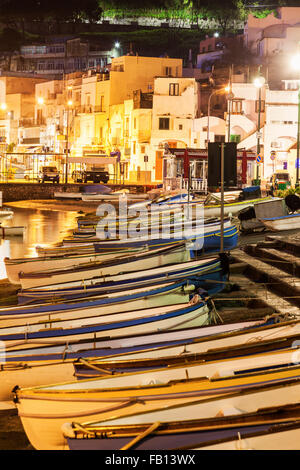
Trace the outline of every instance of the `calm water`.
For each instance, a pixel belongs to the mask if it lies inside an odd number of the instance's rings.
[[[17,208],[12,207],[14,214],[11,219],[0,219],[3,226],[25,226],[25,232],[23,237],[10,237],[6,239],[0,239],[0,279],[6,278],[6,271],[3,259],[6,257],[14,258],[25,257],[32,257],[37,256],[36,245],[45,246],[60,241],[65,237],[71,234],[73,229],[77,227],[76,219],[80,213],[73,211],[59,211]]]

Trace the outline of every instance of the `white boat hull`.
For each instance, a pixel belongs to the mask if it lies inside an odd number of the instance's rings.
[[[87,325],[86,317],[93,318],[94,324],[98,315],[108,315],[130,311],[161,307],[169,305],[176,305],[183,304],[189,301],[190,292],[195,288],[191,284],[189,288],[177,287],[155,295],[150,295],[153,289],[144,287],[124,293],[123,301],[112,303],[93,306],[93,302],[88,299],[86,303],[91,305],[77,307],[75,303],[71,303],[72,308],[67,310],[50,310],[43,312],[38,312],[44,305],[36,306],[35,313],[22,313],[26,308],[22,307],[15,309],[13,314],[9,314],[9,309],[0,309],[0,334],[4,334],[4,330],[8,327],[24,326],[25,331],[28,326],[39,322],[39,327],[52,328],[59,326],[54,322],[69,320],[73,324],[74,319],[82,319],[78,322],[84,321]],[[120,293],[116,292],[97,297],[97,300],[101,300],[116,299],[120,298]],[[126,300],[126,297],[140,293],[146,293],[139,298]],[[159,286],[164,288],[164,285]]]
[[[0,226],[0,237],[5,238],[11,236],[23,236],[25,229],[25,227],[21,226],[11,226],[13,227]]]
[[[198,404],[203,400],[208,408],[211,400],[211,395],[215,395],[215,409],[222,407],[216,403],[227,397],[230,392],[226,392],[217,399],[218,394],[209,392],[222,384],[214,383],[203,375],[203,364],[190,367],[171,368],[158,371],[148,371],[144,373],[118,375],[113,377],[51,385],[35,390],[26,397],[26,390],[18,392],[18,412],[27,436],[34,447],[39,450],[48,449],[64,449],[64,441],[61,428],[65,422],[74,421],[80,423],[91,421],[112,419],[112,404],[119,406],[113,414],[119,416],[148,411],[152,413],[154,409],[196,401],[196,397],[185,397],[184,401],[180,396],[160,396],[159,388],[168,385],[172,394],[172,382],[185,381],[187,377],[198,380],[199,390],[203,390],[203,394],[198,396]],[[246,408],[256,409],[259,402],[259,393],[256,400],[245,392],[241,394],[235,393],[232,401],[240,413],[244,411],[238,403],[243,401],[244,395],[248,396],[248,405],[245,404]],[[155,400],[146,398],[143,402],[130,401],[130,396],[136,396],[126,388],[139,387],[138,396],[144,397],[143,388],[153,387],[152,395],[156,396]],[[295,389],[290,395],[276,391],[275,402],[286,404],[288,399],[295,395]],[[227,384],[233,381],[242,385],[243,379],[229,377]],[[196,416],[200,418],[206,417],[198,412]],[[258,374],[257,380],[264,380]],[[154,387],[158,385],[158,392]],[[186,420],[186,413],[183,414]]]
[[[91,279],[95,277],[104,279],[108,276],[125,271],[129,273],[140,270],[142,266],[143,270],[171,264],[181,263],[190,260],[190,251],[185,248],[171,251],[165,254],[161,253],[141,259],[138,257],[133,260],[123,264],[118,264],[107,266],[95,266],[95,268],[86,270],[63,272],[59,274],[55,272],[41,273],[41,277],[30,277],[30,272],[26,278],[26,273],[20,273],[19,277],[22,288],[23,289],[33,288],[43,286],[48,286],[67,282],[80,281],[82,282],[86,279]]]
[[[263,450],[276,451],[289,450],[293,451],[300,450],[300,427],[294,428],[289,425],[290,429],[283,429],[283,425],[280,429],[279,425],[276,430],[274,426],[274,432],[257,434],[256,436],[250,436],[240,437],[224,442],[193,448],[193,450],[256,450],[258,451]]]
[[[268,219],[260,219],[260,220],[264,225],[267,228],[273,231],[278,231],[293,230],[300,229],[300,214],[295,214],[294,216],[292,215],[287,216],[278,218]]]
[[[112,316],[80,319],[78,328],[83,328],[82,324],[84,319],[84,328],[92,327],[96,325],[100,327],[94,334],[90,331],[82,333],[77,331],[73,333],[70,328],[67,332],[62,329],[53,331],[51,324],[42,324],[38,326],[29,325],[27,329],[23,327],[19,328],[15,327],[11,328],[12,339],[6,339],[1,342],[2,348],[5,350],[30,348],[39,343],[39,338],[27,338],[33,330],[43,336],[42,340],[47,341],[52,344],[79,340],[90,339],[92,335],[96,339],[108,337],[116,337],[121,334],[126,336],[146,333],[151,333],[161,329],[176,329],[197,327],[209,324],[209,311],[206,304],[201,304],[198,308],[182,313],[178,316],[170,316],[153,321],[153,315],[154,309],[150,309],[150,311],[126,312],[119,315],[113,313]],[[172,305],[155,309],[156,315],[161,315],[178,310],[185,309],[184,305],[176,306]],[[27,339],[21,340],[16,340],[13,336],[18,331]],[[136,319],[136,323],[130,325],[129,323],[121,328],[118,326],[120,322],[132,321]],[[72,329],[72,324],[75,325],[76,320],[64,323],[66,331],[69,324]],[[144,322],[138,323],[141,318]]]
[[[50,256],[40,256],[32,258],[23,258],[15,259],[5,258],[4,261],[8,280],[13,284],[20,284],[19,274],[20,272],[25,273],[44,271],[55,269],[62,269],[70,267],[78,267],[92,263],[107,261],[111,259],[115,259],[116,257],[127,256],[143,250],[141,248],[137,249],[132,248],[131,250],[115,252],[99,253],[92,252],[85,254],[81,254],[81,250],[79,246],[78,248],[72,251],[78,251],[72,255]]]

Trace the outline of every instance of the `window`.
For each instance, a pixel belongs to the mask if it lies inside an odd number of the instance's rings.
[[[179,83],[170,83],[169,86],[169,95],[172,96],[178,96],[179,94]]]
[[[143,144],[141,147],[141,153],[144,154],[145,152],[145,147]]]
[[[137,121],[135,117],[134,119],[134,129],[136,129],[137,125]]]
[[[241,135],[233,134],[231,134],[230,137],[230,142],[234,142],[239,143],[241,139]]]
[[[170,126],[170,121],[169,123],[170,119],[168,118],[159,118],[159,129],[162,130],[169,130]]]
[[[133,153],[135,156],[136,152],[136,143],[137,142],[133,141]]]
[[[232,111],[231,109],[232,114],[241,114],[242,112],[242,100],[232,100]]]
[[[165,67],[165,75],[170,76],[172,75],[172,68],[170,67]]]
[[[215,138],[215,142],[225,142],[225,135],[217,135],[216,133]]]
[[[104,110],[104,95],[101,95],[100,98],[100,112],[103,112]]]
[[[180,123],[178,127],[180,131],[181,130],[183,129],[183,125],[181,124]]]
[[[264,100],[260,100],[260,112],[265,112],[265,102]],[[255,105],[255,112],[259,113],[259,100],[256,100]]]

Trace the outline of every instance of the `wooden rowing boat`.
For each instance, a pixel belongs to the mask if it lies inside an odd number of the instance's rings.
[[[52,322],[64,320],[71,320],[102,315],[107,315],[124,312],[164,306],[169,305],[180,305],[188,302],[195,291],[195,286],[187,281],[180,281],[175,283],[167,283],[163,285],[151,287],[143,287],[124,292],[123,294],[118,292],[109,293],[104,295],[86,299],[61,303],[49,304],[41,304],[30,306],[20,306],[0,309],[0,332],[3,332],[3,328],[15,326],[26,326],[37,323],[55,327]]]
[[[283,424],[293,426],[296,421],[300,422],[300,404],[296,403],[292,405],[284,405],[277,408],[269,407],[258,409],[254,412],[188,420],[177,415],[180,407],[184,417],[185,406],[174,408],[174,421],[158,421],[140,424],[137,414],[135,424],[125,425],[108,425],[100,422],[83,424],[71,423],[65,423],[62,428],[63,435],[67,439],[69,450],[100,450],[104,451],[121,450],[170,450],[188,448],[199,445],[204,446],[213,441],[218,442],[227,440],[227,446],[229,440],[235,438],[239,434],[246,439],[242,444],[246,443],[248,435],[255,433],[270,432],[275,425],[281,429]],[[240,448],[240,439],[236,448]]]
[[[237,434],[220,438],[203,443],[195,444],[192,448],[195,450],[270,450],[276,451],[285,450],[300,450],[299,440],[300,438],[300,419],[291,422],[270,424],[269,426],[252,430],[246,433],[241,429]],[[185,449],[191,449],[191,446],[186,446]]]
[[[49,385],[46,386],[15,390],[15,401],[22,424],[29,440],[36,449],[60,449],[64,447],[64,439],[61,428],[65,422],[74,421],[81,423],[89,419],[93,421],[107,419],[112,417],[112,412],[121,416],[125,414],[149,411],[164,406],[170,406],[199,399],[205,400],[234,392],[240,392],[270,385],[283,384],[287,381],[300,378],[300,365],[257,373],[247,373],[223,378],[213,378],[199,377],[199,371],[195,371],[195,377],[189,367],[187,379],[186,368],[176,369],[171,368],[161,371],[161,381],[153,378],[158,372],[119,375],[97,379]],[[286,404],[287,396],[283,398]]]
[[[39,292],[38,296],[40,301],[46,297],[50,298],[57,294],[71,294],[78,290],[89,292],[108,287],[115,287],[120,284],[130,284],[131,281],[141,287],[144,284],[137,284],[140,282],[145,284],[149,281],[161,280],[163,282],[166,277],[170,274],[172,280],[176,280],[181,276],[186,279],[194,275],[204,274],[220,270],[221,264],[220,259],[214,257],[189,260],[189,251],[178,249],[178,251],[173,249],[156,258],[150,251],[148,258],[144,257],[139,258],[135,257],[131,262],[125,262],[125,258],[120,264],[118,259],[110,263],[100,263],[98,266],[92,265],[87,269],[77,269],[73,271],[48,271],[40,274],[34,273],[20,274],[20,281],[23,285],[22,294],[26,293],[31,295]]]
[[[135,248],[114,250],[103,253],[102,252],[96,253],[94,251],[90,253],[82,253],[79,248],[73,250],[72,254],[57,254],[41,255],[37,257],[19,258],[4,258],[5,267],[8,280],[13,284],[19,284],[19,272],[27,273],[29,272],[72,267],[111,260],[117,258],[115,257],[129,256],[139,252],[143,251],[143,248]]]
[[[83,350],[83,356],[73,362],[80,352],[76,353],[72,350],[63,354],[51,353],[45,348],[37,354],[31,354],[26,350],[22,352],[10,350],[10,354],[5,356],[5,361],[1,364],[0,371],[1,384],[0,389],[0,400],[9,400],[11,396],[11,391],[17,383],[21,388],[43,385],[59,381],[73,380],[74,374],[73,367],[75,363],[75,376],[78,377],[78,363],[81,368],[85,367],[91,374],[81,374],[79,378],[91,378],[93,371],[95,376],[115,374],[115,370],[107,368],[107,364],[103,359],[100,365],[95,356],[103,354],[109,355],[109,350],[105,351],[93,348]],[[194,342],[187,338],[186,342],[178,339],[176,343],[181,343],[181,350],[178,354],[178,361],[170,361],[169,358],[159,364],[159,368],[164,368],[172,366],[181,367],[192,367],[196,365],[201,365],[201,375],[223,374],[227,371],[243,371],[248,368],[255,362],[255,367],[270,367],[289,363],[291,357],[295,351],[287,348],[287,342],[276,342],[277,350],[271,350],[269,342],[260,342],[254,345],[243,344],[229,350],[219,349],[207,351],[201,354],[193,354],[193,359],[188,351]],[[148,349],[156,350],[158,357],[164,348],[160,345],[155,348],[155,343],[147,345]],[[151,368],[157,370],[157,364],[147,364],[147,371]],[[144,369],[135,367],[134,372],[139,372]],[[231,325],[232,331],[238,326]],[[129,368],[121,371],[132,372]],[[186,347],[185,353],[181,351]],[[71,367],[65,365],[71,363]]]
[[[81,281],[98,277],[102,278],[123,272],[131,273],[143,269],[149,269],[178,263],[182,263],[191,259],[190,251],[182,244],[177,243],[174,247],[160,247],[154,250],[139,252],[131,256],[125,256],[111,260],[70,267],[63,269],[58,269],[36,272],[19,273],[19,283],[23,289],[33,288],[58,284],[64,282],[68,282]]]
[[[126,335],[131,335],[139,334],[146,331],[153,332],[158,328],[167,329],[176,329],[186,327],[201,326],[209,323],[210,319],[209,310],[205,302],[198,296],[190,302],[176,307],[173,305],[106,315],[101,315],[101,311],[97,317],[89,317],[56,322],[31,324],[27,326],[18,326],[3,328],[0,329],[0,337],[2,348],[8,348],[20,342],[26,341],[28,348],[40,340],[51,340],[53,343],[72,340],[78,340],[90,338],[93,334],[95,339],[108,336],[115,337],[121,334]]]
[[[21,226],[2,226],[0,223],[0,237],[5,238],[12,236],[23,236],[25,229],[25,227]]]
[[[271,322],[262,320],[261,321],[243,322],[228,324],[183,328],[179,328],[174,331],[170,330],[138,334],[139,335],[120,335],[110,338],[95,338],[93,334],[89,338],[79,341],[58,341],[52,342],[50,338],[45,340],[35,340],[35,344],[32,345],[27,342],[18,342],[9,348],[0,350],[0,355],[5,358],[6,363],[14,362],[15,363],[45,360],[52,361],[63,361],[67,359],[77,359],[79,356],[83,358],[113,356],[130,353],[136,351],[151,350],[176,345],[181,345],[183,354],[185,346],[208,336],[214,337],[215,340],[227,334],[231,336],[237,333],[242,333],[245,329],[249,333],[251,329],[252,334],[259,332]],[[234,343],[235,337],[230,339]],[[238,337],[235,341],[239,341]]]
[[[295,230],[300,228],[300,214],[298,213],[294,213],[296,214],[284,215],[286,216],[267,218],[259,219],[260,223],[261,221],[265,227],[273,231]]]

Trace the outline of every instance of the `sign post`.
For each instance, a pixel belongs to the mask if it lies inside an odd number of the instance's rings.
[[[220,253],[223,253],[224,249],[224,143],[222,143],[221,146],[221,215],[220,213],[221,217],[220,216],[221,222],[221,232],[220,249]]]
[[[147,192],[147,169],[148,155],[144,155],[145,171],[145,189]]]

